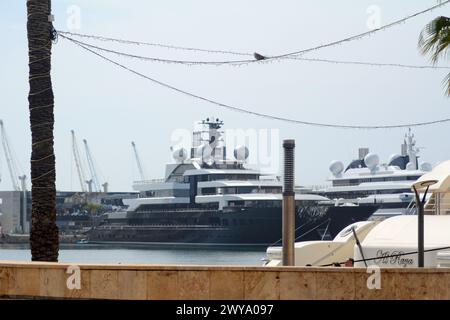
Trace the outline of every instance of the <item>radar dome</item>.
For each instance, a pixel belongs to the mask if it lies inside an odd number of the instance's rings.
[[[406,170],[414,170],[415,168],[414,164],[412,162],[408,162],[406,166]]]
[[[366,155],[364,159],[364,162],[366,165],[371,171],[375,169],[378,165],[380,160],[379,161],[379,156],[376,154],[370,153]]]
[[[236,160],[244,161],[245,160],[249,157],[249,150],[246,146],[240,145],[242,146],[237,146],[234,151],[234,156]]]
[[[388,164],[390,164],[397,159],[401,157],[401,155],[397,154],[392,154],[389,158]]]
[[[173,153],[173,157],[177,162],[181,162],[187,159],[187,153],[186,149],[182,148],[178,149],[176,149]]]
[[[335,160],[330,163],[329,169],[335,177],[336,176],[340,175],[343,172],[344,168],[343,162]]]
[[[432,165],[428,162],[423,162],[422,164],[421,162],[420,168],[422,171],[426,171],[427,172],[432,171]]]

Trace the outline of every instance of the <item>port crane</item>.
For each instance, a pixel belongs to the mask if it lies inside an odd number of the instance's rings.
[[[3,121],[0,119],[0,128],[1,138],[4,154],[8,168],[10,176],[10,178],[14,191],[26,191],[26,174],[19,174],[17,158],[16,160],[15,158],[7,136]]]
[[[146,176],[142,165],[140,159],[139,155],[137,151],[136,145],[134,141],[131,142],[135,158],[139,173],[141,181],[146,179]]]
[[[71,130],[72,140],[72,150],[76,166],[79,179],[80,185],[82,192],[86,192],[86,186],[85,184],[87,183],[89,187],[89,191],[91,192],[91,186],[92,182],[86,180],[86,177],[82,163],[78,146],[74,130]]]
[[[27,222],[27,185],[26,180],[27,176],[24,174],[19,174],[18,166],[19,168],[18,161],[16,158],[12,148],[11,148],[7,134],[3,122],[0,118],[0,130],[1,138],[3,149],[7,164],[9,170],[10,178],[14,191],[21,191],[21,222],[20,224],[22,233],[29,233],[29,225]],[[0,179],[1,182],[1,176]]]
[[[109,183],[105,182],[101,184],[99,179],[98,178],[97,172],[94,159],[91,152],[86,139],[83,140],[83,141],[85,148],[86,156],[90,173],[91,177],[90,182],[90,186],[93,185],[93,186],[97,192],[102,192],[102,186],[104,190],[104,192],[108,192],[108,184]],[[92,186],[91,188],[90,192],[92,190]]]

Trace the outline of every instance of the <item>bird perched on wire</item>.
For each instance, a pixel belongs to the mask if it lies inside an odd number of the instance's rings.
[[[254,58],[259,61],[262,60],[264,60],[268,58],[260,54],[255,52],[254,54]]]

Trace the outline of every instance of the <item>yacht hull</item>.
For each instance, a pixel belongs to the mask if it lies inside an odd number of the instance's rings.
[[[190,244],[254,245],[272,245],[281,241],[282,219],[281,208],[243,208],[229,213],[216,210],[193,212],[177,212],[128,213],[127,218],[121,221],[108,220],[88,232],[89,242],[134,243]],[[346,207],[324,206],[297,207],[296,222],[296,240],[301,241],[329,239],[335,236],[348,225],[354,222],[367,220],[377,208],[376,206],[358,206]]]

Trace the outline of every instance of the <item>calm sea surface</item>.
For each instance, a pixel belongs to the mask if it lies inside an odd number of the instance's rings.
[[[222,247],[216,248],[159,248],[155,247],[149,248],[131,248],[103,246],[84,244],[86,245],[61,246],[59,253],[59,262],[66,262],[91,263],[136,263],[162,264],[185,264],[208,265],[262,265],[261,259],[264,257],[266,248],[262,247],[250,248],[226,248]],[[29,248],[23,245],[0,245],[0,260],[31,261],[31,254]]]

